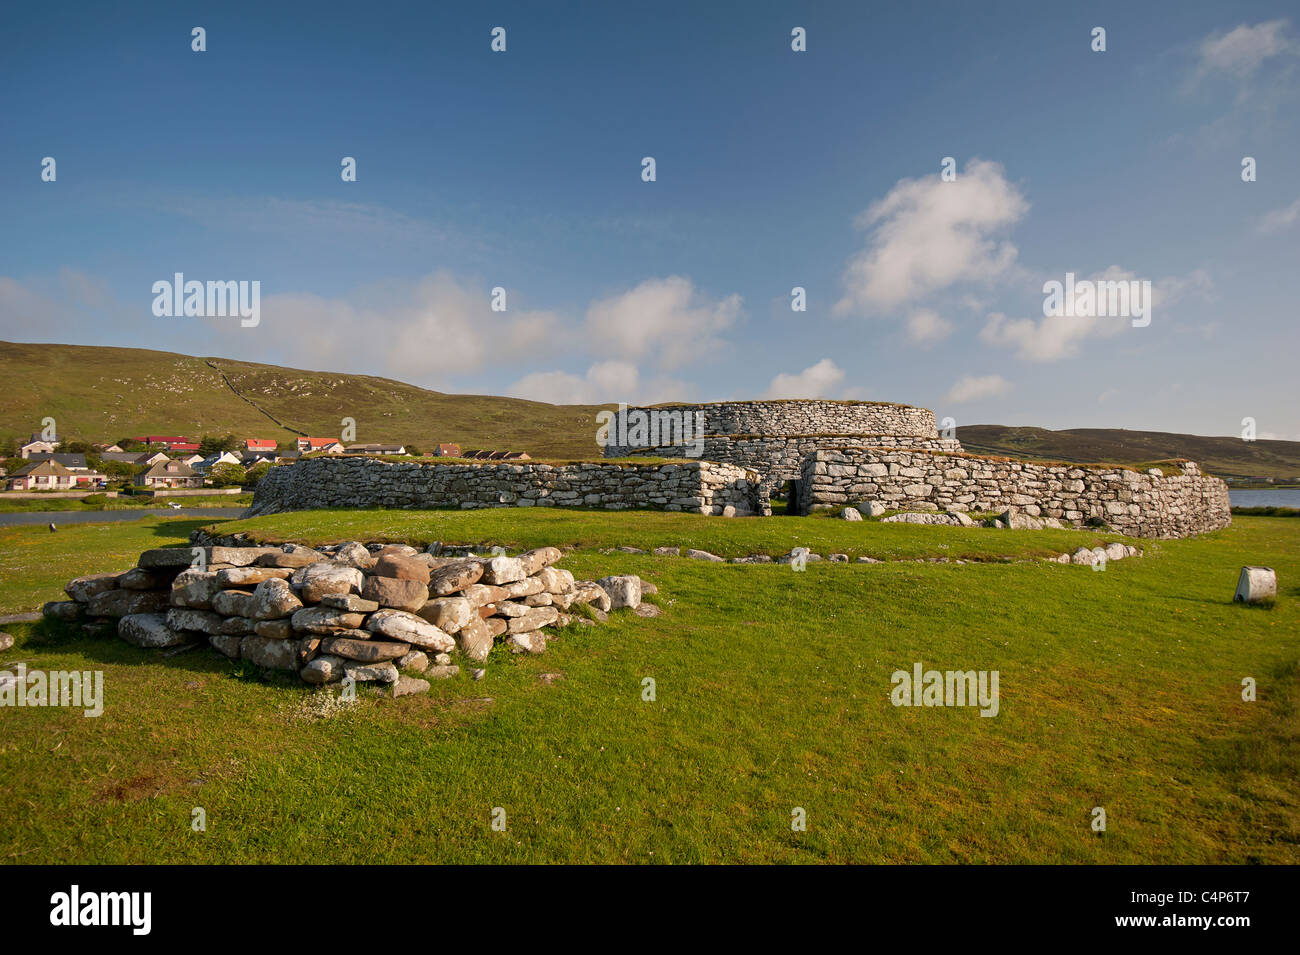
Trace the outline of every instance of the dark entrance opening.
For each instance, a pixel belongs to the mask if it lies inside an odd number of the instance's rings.
[[[784,514],[792,516],[798,515],[799,487],[801,481],[795,480],[790,480],[784,483],[783,493],[785,500]],[[772,513],[777,514],[776,509],[774,508]]]

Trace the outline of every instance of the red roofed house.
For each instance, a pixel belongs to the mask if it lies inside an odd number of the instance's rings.
[[[437,456],[460,457],[461,453],[461,445],[453,443],[439,443],[435,452]]]
[[[245,442],[245,450],[250,451],[263,451],[274,452],[277,447],[277,441],[270,439],[247,439]]]
[[[341,443],[337,439],[325,437],[298,437],[297,442],[298,450],[302,452],[324,451],[328,453],[342,453],[344,449]]]
[[[138,441],[150,447],[157,445],[169,450],[198,450],[198,444],[190,442],[188,438],[180,436],[147,435],[133,438],[131,440]]]

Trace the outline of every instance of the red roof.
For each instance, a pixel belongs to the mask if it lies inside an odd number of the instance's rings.
[[[277,446],[277,441],[269,439],[249,439],[245,442],[247,450],[274,450]]]
[[[192,451],[197,452],[201,446],[197,443],[181,442],[175,442],[168,445],[168,450],[175,451]]]
[[[338,443],[337,439],[326,437],[305,437],[298,440],[305,441],[312,446],[326,446]]]

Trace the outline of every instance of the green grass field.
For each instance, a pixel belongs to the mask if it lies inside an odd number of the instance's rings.
[[[351,710],[325,718],[314,691],[197,649],[171,658],[47,623],[5,625],[18,641],[0,660],[43,669],[103,669],[106,712],[95,719],[67,709],[0,709],[0,858],[7,862],[860,862],[1295,863],[1300,861],[1300,612],[1300,523],[1282,518],[1239,517],[1231,528],[1199,539],[1142,543],[1146,557],[1111,563],[1105,572],[1016,558],[1075,549],[1107,535],[924,527],[790,518],[735,520],[660,514],[501,510],[468,512],[310,512],[222,524],[270,539],[384,538],[473,543],[577,545],[560,563],[580,576],[633,572],[659,585],[657,620],[616,611],[607,625],[565,631],[537,658],[494,652],[482,682],[461,674],[423,696],[390,701],[363,694]],[[68,576],[127,566],[141,548],[182,542],[200,522],[151,517],[128,524],[0,529],[0,611],[24,610],[56,597]],[[927,668],[1000,671],[1000,714],[982,719],[974,709],[892,707],[890,675],[919,661]],[[879,565],[811,563],[806,571],[602,551],[615,546],[689,545],[725,554],[786,552],[793,544],[889,558]],[[1240,565],[1274,566],[1281,585],[1275,606],[1251,609],[1230,603]],[[917,563],[908,558],[964,555],[974,563]],[[1242,678],[1258,681],[1258,701],[1242,702]],[[1095,806],[1106,808],[1107,832],[1090,831]],[[193,808],[207,811],[207,832],[190,831]],[[790,830],[794,808],[806,811],[807,832]],[[493,807],[506,810],[506,831],[491,829]],[[645,678],[656,681],[656,700],[642,701]]]
[[[188,497],[154,498],[149,496],[109,498],[99,494],[91,494],[83,498],[67,498],[43,499],[38,498],[6,499],[0,496],[0,513],[21,512],[99,511],[110,510],[169,509],[169,503],[176,503],[185,508],[202,507],[247,507],[252,501],[252,492],[238,495],[199,495]]]

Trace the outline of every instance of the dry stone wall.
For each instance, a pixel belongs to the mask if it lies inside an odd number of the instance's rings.
[[[1145,473],[1119,468],[1103,469],[1009,461],[958,454],[864,448],[815,451],[804,460],[797,490],[797,510],[802,513],[869,502],[904,511],[1002,512],[1008,509],[1037,518],[1052,518],[1077,526],[1098,520],[1119,533],[1150,538],[1183,537],[1227,526],[1231,521],[1227,487],[1222,480],[1202,474],[1195,462],[1182,463],[1179,474],[1165,475],[1155,468]]]
[[[361,458],[321,457],[272,468],[257,486],[249,515],[306,509],[339,507],[432,508],[469,508],[545,506],[621,509],[639,508],[712,514],[745,515],[761,513],[765,506],[755,473],[731,464],[684,460],[680,463],[634,465],[597,463],[550,465],[541,463],[457,464],[428,464]]]
[[[642,594],[658,592],[633,574],[583,581],[556,565],[563,555],[556,547],[542,547],[513,556],[443,555],[440,544],[426,553],[406,544],[366,544],[356,541],[317,548],[288,544],[281,547],[209,545],[143,551],[134,569],[75,578],[64,588],[70,599],[45,604],[45,616],[64,621],[115,622],[118,637],[136,646],[155,649],[186,648],[204,642],[223,655],[269,669],[292,671],[309,684],[377,682],[397,697],[429,690],[429,679],[457,676],[461,662],[484,663],[496,645],[515,653],[540,654],[561,629],[604,620],[608,611],[627,608],[641,616],[658,616],[658,607],[642,604]]]

